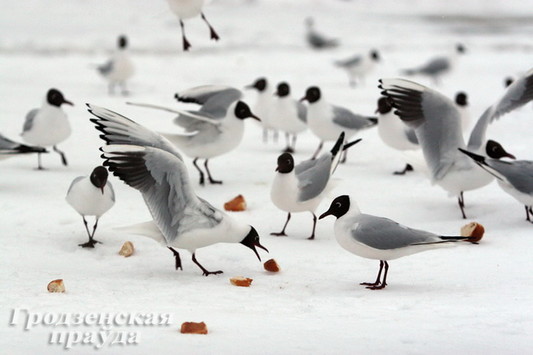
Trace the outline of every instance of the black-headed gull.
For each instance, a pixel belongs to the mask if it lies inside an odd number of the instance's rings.
[[[110,209],[115,204],[115,196],[113,188],[111,184],[108,180],[108,172],[103,166],[99,166],[93,169],[89,176],[79,176],[73,180],[67,192],[66,201],[82,216],[84,225],[86,229],[89,238],[88,242],[79,245],[83,247],[94,248],[95,243],[101,243],[94,239],[95,232],[97,228],[100,217]],[[92,232],[89,231],[86,216],[95,216],[95,221]]]
[[[278,132],[273,124],[273,120],[272,109],[275,101],[272,90],[268,80],[264,77],[260,77],[251,84],[245,86],[245,88],[257,91],[257,95],[256,100],[253,106],[253,110],[261,119],[261,124],[263,128],[263,142],[267,144],[268,140],[269,132],[272,132],[273,140],[277,143],[278,136]]]
[[[342,195],[333,200],[328,210],[321,215],[320,219],[332,215],[337,218],[334,225],[334,231],[335,237],[339,245],[351,253],[361,257],[380,261],[380,268],[375,282],[364,282],[360,284],[371,290],[384,289],[387,285],[388,261],[409,255],[424,251],[449,246],[453,242],[470,240],[474,237],[450,236],[444,236],[407,227],[387,218],[365,214],[361,213],[354,199],[347,195]],[[380,275],[385,268],[382,280]]]
[[[289,84],[285,82],[282,82],[278,84],[276,92],[274,94],[274,101],[271,115],[274,127],[280,131],[285,133],[286,145],[285,152],[291,153],[295,153],[295,147],[298,134],[306,130],[307,126],[306,122],[307,110],[306,106],[301,102],[294,99],[291,95],[291,90]]]
[[[196,260],[196,250],[217,243],[239,243],[251,249],[260,258],[256,248],[267,249],[261,245],[259,236],[255,228],[234,219],[195,194],[190,181],[186,167],[181,156],[172,143],[162,136],[145,128],[123,116],[104,108],[88,105],[90,111],[96,118],[90,119],[103,134],[99,136],[108,144],[102,147],[104,163],[112,173],[134,189],[140,191],[152,216],[153,220],[126,228],[124,230],[149,237],[168,247],[175,257],[175,267],[181,269],[181,260],[178,252],[173,248],[188,249],[192,254],[192,260],[202,271],[204,275],[219,274],[223,271],[208,271]]]
[[[21,136],[25,142],[42,147],[50,147],[61,156],[62,165],[68,165],[65,154],[57,148],[57,144],[61,143],[69,137],[71,133],[71,127],[67,116],[61,107],[64,104],[73,105],[73,103],[65,99],[62,93],[56,89],[52,88],[48,90],[45,100],[40,108],[31,110],[26,116]],[[38,152],[38,169],[42,171],[41,158],[41,154]]]
[[[315,26],[314,19],[310,17],[305,19],[306,31],[306,38],[307,42],[311,48],[316,49],[324,49],[337,47],[339,45],[339,41],[336,39],[327,37],[323,34],[315,30]]]
[[[126,87],[126,81],[132,77],[135,71],[134,68],[133,63],[130,58],[128,51],[128,38],[122,34],[117,41],[117,49],[107,62],[97,67],[98,72],[108,81],[108,91],[110,95],[114,94],[115,88],[116,86],[120,86],[122,95],[127,95],[128,91]]]
[[[371,72],[375,67],[377,63],[381,60],[381,57],[378,50],[373,49],[367,54],[362,55],[360,54],[353,56],[343,60],[338,60],[334,62],[336,66],[346,71],[349,79],[349,83],[351,87],[355,87],[357,83],[364,83],[364,80],[367,74]]]

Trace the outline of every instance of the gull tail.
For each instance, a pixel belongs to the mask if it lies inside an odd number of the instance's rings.
[[[30,146],[22,144],[19,145],[13,149],[13,153],[11,154],[17,154],[36,153],[49,153],[49,151],[42,147],[34,146]]]

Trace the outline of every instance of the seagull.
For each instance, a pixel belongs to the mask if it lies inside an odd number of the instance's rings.
[[[48,153],[48,151],[44,148],[36,146],[30,146],[26,145],[13,141],[0,133],[0,160],[3,160],[12,157],[25,154],[32,153]]]
[[[525,160],[518,160],[509,162],[492,159],[473,153],[463,149],[459,148],[459,150],[471,158],[478,165],[496,178],[499,185],[504,191],[513,197],[525,206],[526,214],[526,220],[533,223],[533,161]]]
[[[394,114],[391,101],[386,97],[380,97],[378,100],[378,106],[376,112],[378,115],[378,133],[381,139],[385,144],[393,149],[401,151],[418,150],[420,147],[414,129],[406,125],[398,116]],[[414,170],[411,164],[407,163],[403,170],[394,172],[394,175],[403,175],[410,171]]]
[[[117,49],[110,59],[104,64],[97,67],[98,72],[109,82],[109,94],[112,95],[116,86],[119,85],[122,87],[122,94],[127,96],[128,92],[126,86],[126,81],[131,78],[134,73],[134,67],[127,50],[128,44],[128,40],[126,36],[123,35],[118,38]]]
[[[73,105],[73,103],[65,99],[62,93],[56,89],[52,88],[48,90],[45,100],[40,108],[31,110],[26,116],[21,135],[24,141],[30,144],[45,147],[52,146],[54,151],[60,155],[64,166],[68,165],[65,154],[57,148],[57,144],[61,143],[69,137],[71,133],[71,128],[66,114],[60,107],[64,104]],[[38,153],[38,170],[42,170],[41,159],[41,153]]]
[[[187,249],[192,253],[192,260],[202,271],[205,276],[222,273],[222,271],[209,271],[200,264],[196,258],[196,250],[217,243],[240,243],[252,250],[261,261],[256,247],[269,251],[260,244],[259,235],[254,227],[238,222],[203,199],[198,197],[193,190],[183,159],[170,141],[121,115],[106,109],[88,104],[89,110],[96,118],[91,119],[97,130],[103,133],[100,137],[108,144],[101,148],[104,164],[112,173],[131,187],[141,192],[142,196],[152,216],[153,220],[126,228],[132,233],[143,235],[158,241],[168,247],[174,255],[176,269],[182,269],[179,252],[174,248]]]
[[[403,74],[410,76],[415,75],[421,75],[429,77],[433,80],[434,84],[439,84],[441,76],[449,72],[454,67],[459,55],[465,54],[466,50],[465,46],[460,43],[456,45],[454,50],[451,55],[447,56],[442,56],[436,57],[430,60],[424,64],[416,68],[402,70]]]
[[[461,133],[459,111],[452,101],[443,95],[436,91],[413,82],[401,79],[384,79],[380,81],[380,88],[384,89],[383,94],[391,99],[393,107],[397,109],[395,113],[405,122],[414,128],[431,175],[432,182],[436,183],[451,194],[457,196],[462,215],[465,219],[463,192],[480,188],[491,182],[493,177],[481,169],[470,159],[459,152],[456,148],[462,148],[477,154],[482,154],[494,159],[506,157],[514,159],[513,155],[506,152],[499,143],[485,138],[488,125],[501,116],[525,104],[533,99],[533,68],[512,84],[499,100],[485,110],[476,123],[466,146]]]
[[[253,110],[261,119],[261,123],[263,127],[263,140],[266,144],[268,140],[268,132],[272,130],[274,139],[277,142],[278,133],[273,124],[272,108],[274,104],[274,100],[271,88],[267,79],[262,77],[255,80],[252,84],[245,86],[246,89],[257,90],[257,98]]]
[[[326,37],[322,34],[316,31],[314,25],[314,20],[310,17],[305,20],[306,29],[307,27],[306,39],[311,48],[316,49],[324,49],[337,47],[339,43],[337,39],[329,38]]]
[[[87,248],[94,248],[95,244],[100,242],[94,239],[94,236],[100,217],[110,209],[115,204],[115,196],[113,188],[111,184],[108,180],[108,171],[102,166],[95,167],[89,176],[79,176],[73,180],[68,190],[66,197],[66,201],[81,215],[89,238],[88,242],[78,245]],[[95,223],[91,234],[85,216],[95,216]]]
[[[368,289],[375,290],[384,289],[387,285],[388,261],[427,250],[450,246],[453,242],[470,240],[474,237],[448,236],[443,236],[420,230],[412,229],[387,218],[365,214],[361,213],[357,205],[349,195],[342,195],[333,200],[328,210],[321,215],[320,219],[333,214],[337,219],[334,225],[334,231],[335,237],[339,245],[351,253],[361,257],[380,261],[380,268],[375,282],[367,282],[359,283]],[[384,268],[383,280],[380,277]]]
[[[307,109],[305,105],[299,101],[292,98],[289,84],[285,82],[280,82],[277,87],[277,91],[274,93],[275,99],[272,109],[272,116],[274,119],[274,124],[280,131],[285,132],[286,142],[287,146],[284,152],[294,153],[297,137],[297,135],[307,129],[306,119]]]
[[[167,0],[171,10],[179,19],[181,28],[182,36],[183,50],[187,52],[191,46],[185,35],[184,29],[184,25],[183,20],[191,18],[200,15],[202,19],[207,25],[210,31],[210,38],[217,41],[219,40],[219,36],[211,25],[206,18],[202,10],[204,4],[204,0]]]
[[[377,50],[373,49],[366,55],[356,55],[346,59],[342,60],[335,61],[334,64],[338,67],[345,70],[347,72],[349,79],[349,83],[351,87],[355,87],[358,81],[363,82],[366,75],[374,69],[376,64],[380,61],[380,55]]]
[[[252,113],[248,105],[239,99],[242,95],[241,91],[231,87],[214,85],[206,85],[189,89],[175,94],[175,98],[180,102],[195,103],[201,105],[200,109],[196,111],[175,110],[152,105],[129,103],[133,105],[160,109],[180,114],[174,119],[174,123],[185,129],[186,134],[161,133],[188,156],[193,158],[193,164],[200,174],[199,183],[203,186],[205,182],[204,173],[197,164],[198,159],[204,159],[204,165],[210,184],[221,184],[222,181],[213,179],[207,163],[210,159],[229,152],[237,147],[241,142],[244,132],[244,119],[249,118],[260,119]]]
[[[320,158],[313,160],[306,160],[295,166],[293,156],[289,153],[284,153],[279,156],[277,162],[276,175],[273,181],[271,189],[271,201],[280,209],[287,212],[287,219],[281,232],[271,233],[271,235],[278,236],[286,236],[285,230],[291,218],[291,213],[298,212],[309,211],[313,216],[313,226],[311,236],[307,239],[314,240],[317,218],[314,212],[330,188],[330,178],[337,166],[340,158],[340,153],[344,150],[360,141],[360,139],[345,145],[344,140],[345,134],[341,133],[331,151],[323,154]]]
[[[319,88],[315,86],[307,88],[305,96],[300,101],[308,100],[307,119],[307,123],[312,133],[320,139],[319,145],[311,159],[315,159],[318,155],[323,146],[324,141],[332,141],[336,140],[340,133],[344,131],[348,139],[359,131],[376,125],[378,120],[374,117],[368,117],[354,113],[346,108],[329,104],[323,97]],[[346,158],[346,150],[344,156],[341,162],[345,162]]]

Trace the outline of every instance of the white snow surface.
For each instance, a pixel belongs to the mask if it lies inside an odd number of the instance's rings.
[[[205,84],[229,85],[241,88],[263,75],[275,83],[288,80],[297,99],[309,85],[319,85],[330,101],[359,113],[373,114],[378,96],[377,78],[399,76],[399,69],[420,64],[435,54],[446,53],[455,42],[463,42],[469,50],[438,89],[452,97],[459,89],[469,93],[474,118],[502,94],[504,77],[518,75],[533,66],[533,1],[436,1],[230,0],[206,2],[205,14],[222,38],[217,44],[209,39],[209,31],[200,18],[185,21],[192,51],[183,54],[178,22],[164,0],[59,0],[53,1],[21,0],[15,5],[3,0],[0,15],[0,74],[1,80],[0,133],[17,140],[27,111],[41,104],[47,88],[57,87],[76,105],[65,107],[74,132],[61,146],[71,164],[64,168],[55,152],[42,157],[46,171],[35,171],[37,157],[29,156],[2,161],[0,179],[0,302],[0,348],[4,354],[40,354],[65,352],[64,346],[48,343],[52,331],[102,332],[100,325],[55,326],[39,324],[25,331],[22,316],[11,323],[12,309],[25,309],[34,314],[171,314],[170,326],[112,326],[111,331],[138,332],[138,345],[73,345],[70,353],[159,354],[345,354],[368,353],[422,354],[529,354],[533,338],[532,225],[525,221],[524,207],[494,184],[465,194],[467,220],[462,220],[456,201],[418,172],[400,178],[391,172],[403,168],[404,160],[380,141],[375,129],[360,134],[364,140],[350,151],[347,163],[336,170],[337,186],[316,211],[325,212],[334,196],[351,194],[363,212],[388,217],[408,226],[448,235],[457,235],[462,225],[473,220],[485,225],[486,235],[479,245],[466,244],[418,254],[390,262],[389,287],[380,291],[369,291],[357,283],[374,280],[379,263],[349,254],[334,241],[332,216],[318,222],[317,239],[310,242],[311,218],[309,213],[294,214],[287,230],[289,237],[273,237],[268,234],[282,229],[286,215],[271,203],[269,193],[277,158],[285,142],[262,144],[260,126],[248,121],[243,142],[235,151],[209,162],[215,178],[224,180],[224,185],[197,186],[197,173],[187,157],[186,162],[197,193],[217,207],[240,193],[248,202],[248,211],[231,214],[237,219],[255,226],[270,254],[260,251],[263,261],[274,257],[281,266],[281,273],[267,273],[251,251],[237,244],[217,244],[197,251],[198,260],[210,270],[224,269],[224,274],[203,277],[187,251],[181,251],[184,271],[175,271],[172,253],[149,238],[119,232],[114,228],[148,220],[150,216],[139,192],[111,176],[118,202],[101,220],[95,238],[103,242],[91,251],[77,246],[87,240],[81,217],[65,202],[65,194],[73,178],[87,174],[101,162],[99,148],[103,144],[92,124],[84,103],[108,107],[156,131],[177,131],[172,114],[125,105],[125,101],[146,102],[187,110],[195,105],[175,103],[174,92]],[[492,124],[487,134],[520,159],[533,159],[533,104],[529,104]],[[90,66],[105,61],[121,32],[129,36],[136,74],[129,86],[130,97],[108,96],[106,84]],[[333,61],[357,53],[366,53],[372,47],[380,50],[384,60],[359,88],[350,89],[345,73],[332,65]],[[313,16],[318,30],[342,41],[335,50],[313,51],[304,42],[304,17]],[[309,158],[319,141],[307,131],[298,138],[296,162]],[[184,321],[206,321],[209,335],[183,335],[178,330]],[[66,294],[47,293],[46,284],[55,278],[65,279]],[[234,287],[227,280],[235,275],[254,278],[251,288]],[[134,242],[135,255],[125,258],[116,254],[126,239]],[[253,105],[255,93],[246,91],[246,100]],[[431,84],[423,78],[413,78],[421,83]]]

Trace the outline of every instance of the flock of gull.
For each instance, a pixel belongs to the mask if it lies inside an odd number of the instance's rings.
[[[295,97],[288,82],[281,82],[274,88],[266,78],[259,78],[245,88],[257,92],[256,104],[251,107],[242,100],[243,92],[233,86],[203,85],[178,92],[174,95],[178,102],[198,105],[195,110],[182,110],[140,103],[129,103],[143,108],[165,110],[177,114],[174,123],[181,128],[180,133],[159,134],[116,112],[87,103],[94,125],[104,143],[101,148],[103,163],[87,175],[75,178],[67,191],[66,201],[82,216],[88,239],[81,247],[94,248],[99,242],[94,238],[100,217],[114,205],[115,193],[108,179],[108,172],[140,192],[152,216],[152,220],[124,228],[127,233],[144,235],[158,241],[172,252],[177,270],[183,267],[178,249],[186,249],[205,276],[223,272],[207,270],[196,258],[197,249],[217,243],[239,243],[249,248],[261,259],[258,249],[269,251],[261,244],[259,234],[253,226],[241,223],[196,195],[196,185],[186,168],[184,157],[190,158],[198,173],[198,185],[223,183],[215,179],[209,167],[209,160],[229,153],[239,146],[245,132],[244,120],[250,118],[261,122],[264,141],[281,134],[285,136],[286,147],[277,160],[276,174],[270,190],[272,204],[288,214],[283,229],[270,235],[283,236],[293,213],[310,212],[314,221],[309,239],[314,239],[317,220],[316,210],[331,189],[331,177],[346,159],[350,148],[362,140],[354,137],[363,130],[376,129],[384,144],[399,151],[421,150],[424,158],[423,167],[431,181],[457,198],[462,217],[466,218],[464,193],[484,186],[496,179],[501,188],[525,207],[527,221],[533,222],[533,161],[518,160],[497,142],[486,138],[487,127],[494,121],[531,101],[533,97],[533,68],[509,84],[501,97],[483,112],[469,133],[462,112],[467,104],[467,94],[459,92],[453,100],[434,89],[403,78],[382,79],[379,83],[381,94],[377,101],[376,116],[361,114],[330,102],[318,86],[309,86],[301,98]],[[470,239],[462,236],[446,236],[409,228],[386,218],[361,213],[353,196],[341,195],[333,200],[328,210],[318,217],[335,216],[334,233],[339,245],[357,256],[381,261],[376,281],[361,283],[370,289],[383,289],[387,284],[388,260]],[[21,136],[25,145],[0,135],[0,159],[25,154],[37,154],[37,169],[43,169],[40,157],[51,149],[59,155],[64,166],[68,164],[66,154],[57,147],[70,136],[72,130],[62,105],[73,105],[59,90],[53,88],[48,91],[41,107],[30,111],[24,120]],[[123,95],[129,93],[126,84],[135,72],[128,50],[128,38],[120,35],[115,52],[109,61],[97,67],[97,71],[108,81],[110,95],[120,88]],[[403,70],[401,75],[428,76],[436,86],[467,48],[459,43],[450,56],[437,57],[417,67]],[[368,53],[337,61],[335,65],[347,72],[350,85],[354,86],[364,81],[364,76],[380,62],[381,54],[373,48]],[[219,36],[203,14],[203,0],[168,0],[171,10],[179,17],[184,52],[192,47],[185,34],[183,20],[200,16],[209,27],[211,39],[218,40]],[[308,129],[318,139],[318,147],[308,160],[294,161],[298,135]],[[308,44],[313,48],[321,50],[339,45],[337,40],[325,37],[316,31],[313,19],[306,19]],[[403,174],[415,168],[408,162],[403,170],[394,174]],[[89,229],[87,216],[95,216],[95,224]]]

